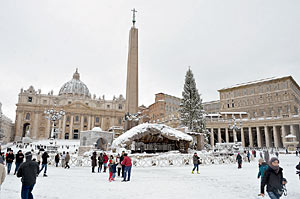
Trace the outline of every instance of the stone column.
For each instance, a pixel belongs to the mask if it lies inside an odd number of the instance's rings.
[[[249,145],[250,147],[254,147],[253,144],[253,138],[252,129],[253,128],[249,127],[248,128],[249,133],[248,131],[249,135]]]
[[[295,136],[296,136],[296,132],[297,130],[295,126],[296,125],[291,124],[293,125],[290,125],[290,133]],[[296,138],[293,138],[293,141],[296,141]]]
[[[62,132],[62,137],[60,138],[64,138],[65,134],[66,122],[66,117],[68,116],[64,115],[63,117],[63,121]]]
[[[89,116],[88,119],[88,130],[91,130],[91,116]]]
[[[34,115],[34,126],[33,131],[31,136],[33,139],[37,139],[38,129],[39,119],[39,115],[40,114],[36,113]]]
[[[102,130],[105,130],[104,126],[105,127],[104,125],[105,121],[104,120],[105,116],[102,116],[101,120],[101,124],[100,125]]]
[[[256,127],[257,135],[257,139],[258,147],[261,148],[262,146],[261,134],[260,129],[259,127]]]
[[[74,117],[72,114],[70,119],[70,121],[71,119],[70,124],[69,130],[70,129],[69,135],[69,139],[73,139],[73,119],[74,121],[73,117]]]
[[[264,126],[265,137],[266,143],[266,147],[270,147],[271,146],[270,139],[269,131],[268,126]]]
[[[59,132],[58,137],[60,140],[62,137],[61,129],[62,127],[62,119],[59,120],[58,129],[58,134]]]
[[[95,126],[95,116],[92,116],[91,128],[92,130]]]
[[[226,144],[227,143],[229,143],[229,136],[228,127],[225,128]]]
[[[47,119],[46,135],[45,133],[44,137],[46,139],[48,139],[50,134],[51,126],[52,125],[49,119]]]
[[[218,143],[222,143],[221,129],[222,128],[218,128]]]
[[[275,147],[279,147],[279,138],[278,131],[276,126],[273,126],[273,130],[274,142]]]
[[[84,125],[84,116],[82,114],[81,119],[80,131],[83,131]]]
[[[211,128],[210,131],[210,138],[211,146],[214,146],[214,135],[213,128]]]
[[[241,127],[241,136],[242,146],[245,147],[245,142],[244,129],[245,128]]]
[[[282,142],[285,148],[286,137],[285,139],[286,134],[286,130],[285,125],[282,125],[281,130],[282,128]]]

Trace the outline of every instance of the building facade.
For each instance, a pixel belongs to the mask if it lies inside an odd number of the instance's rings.
[[[5,143],[13,141],[14,137],[14,125],[11,119],[4,115],[2,111],[2,105],[0,102],[0,143]]]
[[[300,133],[300,118],[299,114],[300,100],[300,87],[290,75],[285,77],[264,79],[237,85],[219,90],[220,99],[219,103],[220,111],[208,115],[207,123],[207,127],[210,132],[210,141],[211,145],[215,145],[215,143],[230,142],[236,141],[241,142],[244,147],[290,147],[286,137],[290,134],[294,136],[293,141],[295,147],[299,147]],[[231,127],[235,121],[237,123],[238,129],[234,131]]]
[[[56,110],[64,110],[66,114],[60,120],[55,122],[55,128],[58,132],[58,138],[63,139],[80,139],[80,132],[90,130],[96,127],[100,127],[105,131],[114,126],[123,127],[123,119],[125,112],[125,100],[122,95],[115,97],[111,100],[106,100],[104,96],[96,98],[96,95],[91,96],[88,88],[80,79],[80,75],[76,69],[72,79],[63,85],[59,91],[58,95],[54,95],[52,90],[49,94],[42,94],[41,90],[35,90],[33,86],[31,86],[26,90],[21,89],[19,94],[16,112],[15,129],[15,140],[21,140],[23,137],[28,136],[33,139],[45,139],[49,138],[51,127],[50,121],[46,117],[44,111],[55,107]]]
[[[207,114],[206,119],[206,126],[208,131],[210,131],[209,142],[213,147],[217,143],[242,142],[243,147],[279,147],[298,147],[300,139],[300,117],[299,113],[300,101],[300,87],[290,75],[285,77],[265,79],[236,85],[231,87],[225,88],[218,90],[220,98],[219,100],[208,102],[204,102],[203,106]],[[179,114],[178,110],[179,106],[175,106],[174,112],[166,113],[167,102],[162,98],[158,97],[155,103],[149,106],[146,110],[149,118],[149,122],[154,123],[162,123],[170,126],[176,128],[180,126]],[[176,98],[176,102],[180,104],[180,98]],[[156,94],[164,96],[165,94]]]

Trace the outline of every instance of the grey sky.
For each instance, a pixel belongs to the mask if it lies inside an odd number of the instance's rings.
[[[300,0],[294,0],[190,0],[163,0],[142,1],[138,0],[117,0],[111,1],[87,0],[66,0],[30,1],[0,0],[0,100],[3,104],[3,110],[5,114],[14,120],[18,93],[22,87],[26,89],[31,85],[45,93],[53,89],[56,95],[63,84],[70,80],[77,66],[81,75],[81,80],[86,83],[91,93],[98,96],[105,94],[107,98],[111,99],[113,95],[125,94],[126,72],[128,45],[128,38],[132,14],[130,10],[134,7],[138,10],[136,25],[139,29],[139,78],[140,104],[150,105],[154,100],[154,93],[163,92],[180,97],[183,87],[185,72],[190,65],[196,78],[197,86],[205,101],[218,99],[217,89],[248,81],[275,76],[291,75],[300,83],[300,39]]]

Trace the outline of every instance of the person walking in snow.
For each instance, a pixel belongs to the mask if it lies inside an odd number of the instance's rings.
[[[267,150],[265,151],[264,152],[264,156],[265,162],[269,162],[270,158],[269,151]]]
[[[70,162],[70,158],[71,158],[69,154],[69,152],[66,153],[65,162],[65,170],[66,168],[70,169],[69,162]]]
[[[124,165],[125,165],[124,176],[124,178],[122,182],[130,181],[131,173],[132,164],[131,160],[128,156],[127,153],[124,153],[124,159],[121,164]],[[127,174],[128,176],[127,181],[126,178]]]
[[[262,181],[261,182],[261,192],[260,196],[263,196],[263,198],[265,194],[264,189],[266,185],[267,187],[267,192],[270,198],[273,199],[279,199],[282,195],[284,191],[284,187],[286,183],[286,179],[283,178],[283,170],[280,166],[279,168],[279,161],[276,157],[272,157],[269,163],[269,165],[268,169],[264,172]]]
[[[200,164],[199,159],[200,159],[196,152],[195,152],[193,157],[193,161],[194,167],[193,166],[192,174],[194,174],[194,170],[197,169],[197,174],[199,174],[199,162]]]
[[[238,164],[238,169],[241,169],[242,167],[242,156],[240,154],[239,152],[236,158],[236,160]]]
[[[6,172],[4,164],[4,160],[1,156],[0,158],[0,192],[1,190],[1,186],[3,183],[6,177]]]
[[[247,156],[249,164],[250,163],[250,159],[251,155],[249,151],[248,150]]]
[[[36,183],[36,178],[39,172],[39,166],[37,162],[33,161],[32,160],[32,156],[31,152],[26,152],[25,155],[26,162],[22,163],[19,168],[17,173],[17,177],[21,177],[22,184],[21,197],[23,199],[33,199],[32,191]]]
[[[23,164],[24,155],[20,149],[16,155],[16,159],[15,164],[16,165],[14,175],[17,173],[18,169],[21,164],[22,162]]]
[[[100,173],[101,172],[104,161],[104,157],[102,153],[101,152],[98,158],[98,173]]]
[[[44,152],[42,156],[42,166],[39,172],[40,173],[44,168],[44,175],[42,176],[47,177],[48,177],[46,173],[47,171],[48,160],[49,156],[47,152]]]
[[[278,159],[279,156],[279,152],[277,151],[276,150],[275,154]]]
[[[95,168],[97,165],[97,154],[94,150],[92,157],[91,156],[92,164],[92,173],[95,173]]]
[[[14,155],[12,150],[10,150],[7,155],[6,158],[7,172],[7,174],[10,174],[11,169],[13,161],[14,161]]]
[[[106,172],[108,161],[108,155],[107,157],[106,153],[104,153],[104,174]]]
[[[57,167],[58,167],[59,162],[60,160],[60,156],[58,152],[55,157],[56,168]]]
[[[268,164],[267,163],[262,160],[264,159],[259,159],[259,167],[258,178],[257,176],[258,180],[260,177],[262,182],[264,172],[268,169]]]

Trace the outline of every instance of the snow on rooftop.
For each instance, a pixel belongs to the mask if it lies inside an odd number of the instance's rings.
[[[296,138],[296,136],[291,134],[290,134],[286,136],[284,137],[286,138]]]
[[[156,124],[145,123],[138,125],[127,131],[123,134],[114,140],[112,144],[112,148],[123,147],[124,147],[129,144],[136,139],[138,139],[142,137],[149,132],[155,130],[161,132],[162,136],[172,140],[177,140],[177,141],[181,140],[188,141],[193,141],[192,137],[182,132],[172,128],[163,124]]]
[[[95,127],[91,130],[94,131],[98,131],[96,132],[101,131],[102,133],[102,129],[99,127]]]
[[[232,115],[237,114],[249,114],[246,112],[220,112],[220,114],[232,114],[230,115],[234,114]]]
[[[280,77],[274,77],[262,79],[251,81],[243,83],[233,85],[233,86],[223,88],[218,91],[225,90],[238,87],[249,85],[259,83],[273,80],[280,79],[285,77],[289,77],[287,76],[284,76]]]

